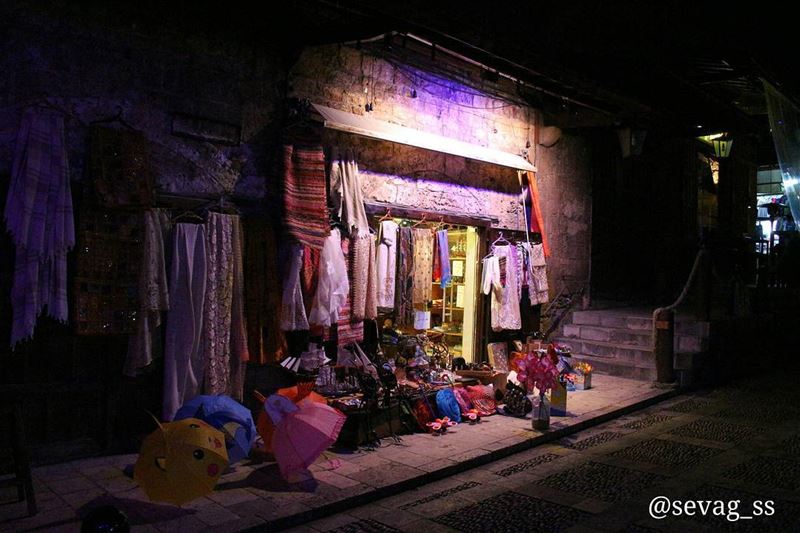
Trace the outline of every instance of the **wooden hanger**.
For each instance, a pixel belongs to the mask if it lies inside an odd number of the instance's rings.
[[[415,228],[422,224],[426,222],[427,213],[423,213],[423,215],[422,219],[412,225],[412,228]]]
[[[381,221],[387,220],[392,218],[391,212],[391,208],[387,208],[387,210],[385,214],[378,219],[378,223],[383,222]]]

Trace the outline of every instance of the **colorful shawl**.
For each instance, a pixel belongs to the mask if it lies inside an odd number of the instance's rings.
[[[449,243],[447,230],[439,230],[436,234],[436,239],[438,251],[437,255],[439,267],[439,276],[441,288],[445,288],[450,283],[451,277],[451,270],[449,254]]]
[[[10,340],[12,347],[21,341],[32,336],[38,316],[46,309],[47,315],[65,323],[68,318],[66,253],[75,245],[75,238],[72,201],[69,180],[63,118],[59,113],[39,108],[29,108],[23,115],[16,142],[10,184],[4,213],[6,225],[16,248],[14,279],[11,294],[13,321]]]
[[[413,246],[414,259],[413,278],[413,293],[412,300],[414,304],[423,303],[431,300],[432,292],[433,252],[433,234],[429,228],[413,228],[414,245]]]
[[[529,187],[531,205],[530,230],[541,235],[545,256],[549,258],[550,250],[544,224],[543,214],[540,205],[538,188],[535,173],[527,170],[526,174]]]
[[[337,325],[337,346],[345,346],[354,342],[362,342],[364,338],[364,325],[363,320],[359,320],[354,317],[352,313],[352,305],[351,292],[348,291],[345,303],[340,309]],[[348,278],[353,280],[353,263],[351,251],[353,244],[353,239],[342,239],[342,249],[347,266]]]
[[[302,244],[315,248],[323,248],[325,239],[330,233],[329,213],[326,203],[325,163],[324,153],[321,147],[304,147],[284,145],[283,171],[285,223],[289,236]]]
[[[413,325],[414,311],[412,300],[413,294],[413,287],[414,257],[413,253],[414,239],[411,227],[400,227],[399,229],[396,285],[395,296],[395,301],[396,323],[400,326]]]

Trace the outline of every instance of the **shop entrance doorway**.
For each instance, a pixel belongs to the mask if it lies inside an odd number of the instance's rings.
[[[479,240],[476,228],[471,226],[456,226],[448,231],[449,256],[451,277],[450,281],[442,286],[441,281],[433,281],[432,299],[430,308],[431,316],[431,331],[442,333],[444,342],[453,357],[463,357],[467,363],[477,361],[475,356],[476,334],[476,317],[478,248]]]
[[[478,266],[481,228],[465,224],[447,224],[427,221],[421,218],[391,218],[397,225],[430,230],[436,243],[432,253],[439,258],[439,268],[433,267],[425,276],[425,283],[430,284],[429,298],[413,303],[415,318],[413,324],[402,324],[397,320],[397,308],[379,308],[379,322],[384,327],[390,327],[405,336],[421,335],[440,346],[446,346],[448,361],[461,356],[467,363],[479,361],[478,338],[482,329],[478,324]],[[438,231],[446,231],[447,254],[441,254],[440,241],[437,237]],[[386,220],[386,216],[371,215],[370,223],[377,231],[381,221]],[[442,282],[441,273],[449,270],[450,277]],[[449,269],[441,264],[441,257],[446,257]],[[420,280],[418,275],[413,281]]]

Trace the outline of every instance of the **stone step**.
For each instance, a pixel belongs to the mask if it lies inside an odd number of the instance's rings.
[[[632,314],[623,310],[585,310],[585,311],[573,311],[571,323],[577,325],[608,327],[638,331],[652,331],[652,313],[640,313]],[[702,321],[689,317],[678,315],[675,321],[675,328],[676,334],[691,335],[708,338],[710,330],[710,323]]]
[[[656,378],[656,369],[653,367],[641,367],[626,362],[622,362],[607,358],[594,356],[586,354],[574,354],[569,362],[574,363],[580,361],[584,361],[590,363],[593,367],[595,371],[611,375],[616,376],[645,381],[654,381]]]
[[[655,356],[652,347],[630,346],[624,346],[619,344],[599,341],[591,341],[572,338],[560,337],[553,340],[558,343],[570,345],[573,354],[577,353],[599,357],[620,362],[625,362],[636,366],[649,367],[655,367]]]
[[[562,337],[578,340],[607,342],[627,346],[639,347],[647,349],[652,347],[652,330],[636,330],[612,327],[565,324],[562,329]],[[674,348],[676,352],[697,352],[706,349],[707,340],[697,335],[675,334]]]

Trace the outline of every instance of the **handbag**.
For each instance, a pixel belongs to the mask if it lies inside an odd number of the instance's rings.
[[[509,381],[507,384],[504,411],[505,414],[513,416],[523,417],[532,410],[532,406],[531,402],[527,396],[527,392],[523,387],[515,385],[514,383]]]

